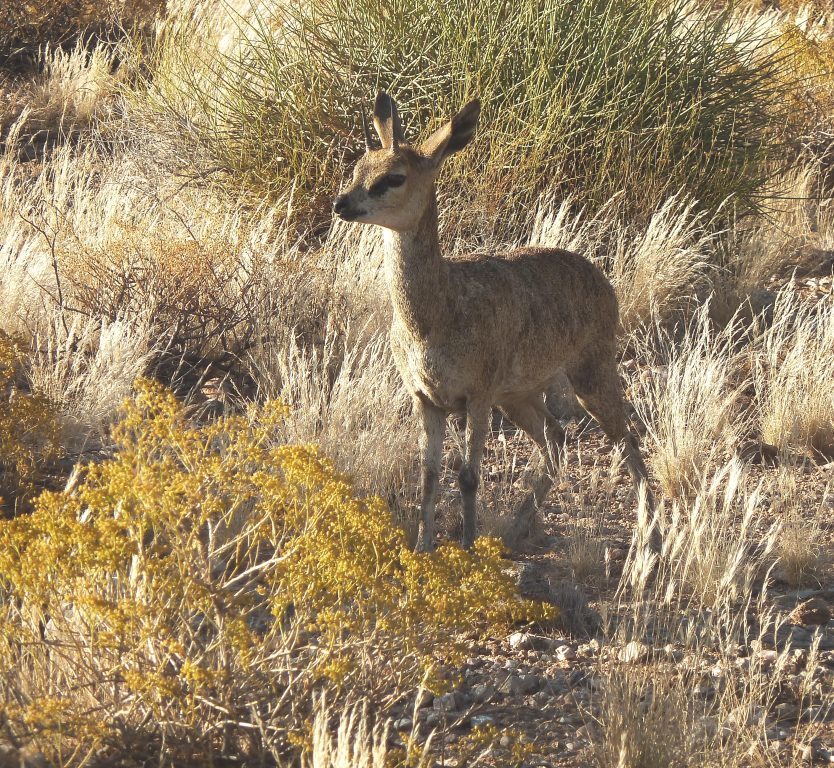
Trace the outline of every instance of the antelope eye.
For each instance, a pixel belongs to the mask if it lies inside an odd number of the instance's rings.
[[[406,179],[405,175],[399,174],[389,174],[384,176],[372,184],[367,193],[372,196],[379,196],[381,195],[390,188],[395,188],[400,186],[404,183]]]

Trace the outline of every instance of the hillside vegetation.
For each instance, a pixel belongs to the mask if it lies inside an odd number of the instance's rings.
[[[834,90],[834,19],[814,4],[727,5],[669,0],[403,0],[316,0],[277,2],[80,2],[54,0],[0,10],[0,697],[0,766],[244,765],[355,768],[394,766],[800,767],[834,755],[834,595],[831,473],[834,466],[834,230],[831,209]],[[500,543],[535,461],[533,448],[509,423],[496,420],[487,448],[479,513],[483,537],[470,554],[455,546],[460,504],[453,482],[463,426],[450,420],[438,508],[444,544],[432,555],[415,555],[418,426],[391,357],[380,231],[331,219],[330,203],[363,148],[359,115],[380,88],[396,97],[410,141],[430,131],[476,94],[484,104],[476,139],[448,163],[439,181],[442,246],[450,257],[535,243],[578,251],[600,265],[615,286],[621,306],[621,371],[661,507],[655,521],[627,489],[619,459],[565,391],[561,407],[568,434],[565,465],[531,540],[512,553]],[[648,549],[652,525],[664,532],[661,553]]]

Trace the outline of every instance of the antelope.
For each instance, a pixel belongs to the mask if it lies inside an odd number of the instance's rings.
[[[613,444],[622,444],[625,461],[639,495],[642,487],[651,508],[647,471],[635,436],[629,429],[616,362],[619,310],[614,289],[601,270],[579,254],[559,249],[528,247],[507,253],[450,260],[443,257],[439,242],[435,181],[446,159],[472,141],[480,114],[480,101],[474,99],[418,146],[409,146],[404,140],[396,103],[382,91],[374,103],[373,124],[381,146],[376,147],[362,110],[365,153],[356,163],[351,181],[335,198],[332,209],[342,220],[382,226],[385,236],[385,274],[393,310],[390,339],[394,359],[421,421],[421,503],[416,551],[430,551],[435,547],[434,516],[447,415],[462,412],[466,420],[463,462],[458,477],[463,509],[461,546],[471,548],[476,537],[476,500],[483,451],[494,407],[533,440],[544,458],[544,469],[515,513],[510,540],[523,537],[556,477],[566,435],[545,404],[545,393],[560,370],[564,370],[585,410],[594,417]]]

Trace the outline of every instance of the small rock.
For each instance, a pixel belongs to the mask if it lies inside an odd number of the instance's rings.
[[[415,706],[419,709],[429,707],[433,704],[434,697],[433,693],[424,688],[418,690],[415,702]]]
[[[488,714],[477,714],[479,715],[474,715],[470,718],[470,722],[473,728],[484,727],[497,724],[497,719],[495,716]]]
[[[432,711],[428,713],[425,722],[427,727],[434,728],[438,726],[443,722],[445,713],[440,711]]]
[[[511,649],[518,649],[524,647],[528,637],[526,633],[520,632],[515,632],[510,635],[508,639],[508,643]]]
[[[650,648],[645,644],[638,641],[630,641],[618,652],[618,659],[624,663],[639,663],[647,660],[650,653]]]
[[[512,740],[510,736],[505,734],[500,737],[499,742],[500,746],[507,748],[512,745]]]
[[[408,718],[402,718],[394,721],[393,726],[395,731],[409,731],[413,728],[413,723],[412,719]]]
[[[592,657],[599,654],[601,647],[599,641],[596,639],[591,639],[588,643],[580,645],[577,650],[578,655],[584,657]]]
[[[768,669],[774,665],[778,657],[778,652],[771,649],[762,649],[757,654],[757,658],[762,669]]]
[[[815,597],[799,603],[789,615],[789,619],[792,623],[804,626],[810,626],[825,625],[830,621],[832,616],[831,609],[826,601],[819,597]]]
[[[741,446],[738,451],[738,455],[741,460],[748,463],[759,464],[763,464],[767,466],[774,466],[778,464],[779,454],[779,449],[775,446],[761,441],[755,440],[747,443]]]
[[[496,693],[495,687],[490,685],[478,685],[472,689],[472,693],[474,700],[478,703],[485,703],[494,697]]]
[[[454,692],[450,692],[435,698],[433,702],[433,709],[440,711],[456,711],[458,708],[458,703]]]
[[[555,695],[563,693],[568,690],[569,686],[568,678],[562,670],[558,670],[543,681],[543,687],[546,692],[551,695]]]
[[[576,658],[577,654],[575,650],[571,646],[567,645],[562,645],[555,649],[556,658],[560,661],[572,660]]]
[[[811,706],[813,707],[808,707],[802,711],[801,718],[803,722],[814,723],[820,723],[825,721],[829,714],[828,708],[823,706]]]
[[[499,691],[505,694],[513,696],[522,696],[534,693],[541,687],[540,679],[534,675],[511,673],[505,677],[499,686]]]

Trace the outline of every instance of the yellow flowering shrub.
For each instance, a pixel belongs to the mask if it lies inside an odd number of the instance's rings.
[[[430,555],[414,555],[381,499],[357,497],[350,484],[313,447],[276,444],[275,436],[283,408],[273,403],[204,426],[191,424],[182,405],[162,387],[144,382],[113,435],[119,451],[114,459],[92,467],[73,491],[39,496],[32,514],[0,524],[0,687],[9,706],[6,717],[21,741],[36,737],[39,748],[124,750],[128,732],[146,731],[146,743],[165,744],[165,759],[179,765],[231,754],[242,760],[285,759],[307,741],[312,690],[329,687],[336,695],[365,695],[380,705],[413,690],[433,667],[456,660],[462,635],[472,630],[493,631],[512,622],[542,619],[546,608],[520,599],[502,565],[500,545],[483,539],[470,554],[451,544]],[[44,700],[52,702],[49,719],[33,713]]]
[[[17,376],[21,359],[19,345],[8,335],[0,331],[0,511],[7,515],[25,507],[34,492],[40,469],[58,454],[59,425],[54,410],[45,398],[21,390],[18,386]]]

